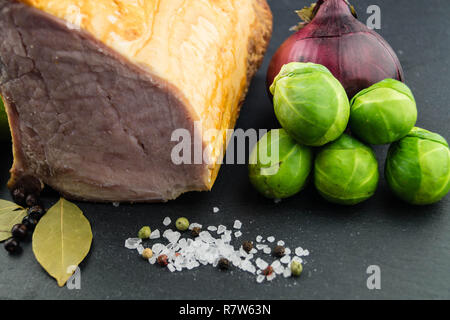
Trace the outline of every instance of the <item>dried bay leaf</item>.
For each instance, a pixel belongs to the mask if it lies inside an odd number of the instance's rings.
[[[38,224],[33,235],[32,247],[37,260],[48,273],[57,280],[58,285],[62,287],[71,276],[75,268],[86,256],[90,249],[92,241],[92,230],[89,222],[78,207],[74,204],[62,198],[45,214]]]
[[[12,202],[4,200],[0,200],[0,242],[5,240],[11,237],[11,230],[14,225],[21,223],[22,219],[27,215],[26,210],[20,206]]]

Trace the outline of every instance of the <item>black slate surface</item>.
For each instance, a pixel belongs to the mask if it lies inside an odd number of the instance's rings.
[[[276,204],[259,196],[249,184],[246,165],[224,165],[212,192],[187,194],[168,204],[122,205],[118,208],[103,204],[78,203],[92,224],[94,240],[90,255],[81,265],[81,290],[60,289],[34,259],[30,243],[24,245],[24,253],[18,257],[9,257],[5,250],[0,250],[0,298],[25,299],[258,299],[363,298],[368,299],[391,298],[450,298],[450,195],[435,205],[420,207],[408,206],[391,196],[383,179],[375,196],[365,203],[352,207],[343,207],[325,203],[311,187],[297,196]],[[223,273],[209,266],[174,274],[145,262],[135,252],[124,248],[124,239],[135,235],[141,225],[150,225],[154,228],[162,228],[162,219],[169,215],[173,220],[179,216],[185,216],[204,225],[232,224],[236,218],[243,222],[243,239],[253,239],[259,234],[285,240],[288,246],[294,248],[299,245],[310,250],[302,277],[298,280],[278,278],[271,283],[257,284],[253,275],[238,271]],[[422,1],[400,0],[395,1],[359,0],[354,3],[362,21],[367,20],[366,8],[373,3],[381,6],[382,28],[379,32],[397,52],[404,68],[407,82],[415,94],[419,109],[418,125],[450,138],[449,122],[450,78],[450,36],[448,15],[450,2],[445,0]],[[275,25],[272,42],[264,64],[254,80],[238,123],[238,128],[273,128],[278,126],[265,91],[264,81],[268,63],[275,50],[290,33],[287,29],[298,22],[294,11],[312,1],[271,0]],[[10,199],[5,185],[12,159],[9,144],[2,143],[0,163],[0,197]],[[368,290],[366,286],[366,267],[377,264],[381,269],[381,290]],[[377,147],[376,151],[382,173],[386,147]],[[50,191],[45,194],[46,204],[54,203],[58,196]],[[215,206],[220,207],[220,213],[214,214],[211,209]]]

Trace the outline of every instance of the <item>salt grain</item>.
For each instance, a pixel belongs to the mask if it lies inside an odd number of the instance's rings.
[[[285,269],[283,273],[283,275],[286,279],[287,278],[291,276],[291,271],[290,267],[289,267]]]
[[[271,265],[274,269],[280,266],[281,266],[281,264],[279,260],[275,260]]]
[[[213,226],[209,226],[208,228],[207,226],[207,230],[212,231],[212,232],[217,231],[217,227]]]
[[[160,238],[160,232],[157,228],[156,230],[152,231],[150,237],[150,239],[156,239]]]
[[[262,238],[261,234],[260,236],[259,234],[256,238],[257,243],[258,242],[261,242]]]
[[[129,249],[137,249],[139,244],[141,244],[142,240],[143,239],[137,238],[128,238],[125,242],[125,247]]]
[[[169,264],[168,263],[167,268],[168,268],[170,272],[173,272],[177,269],[173,266],[175,265]]]
[[[268,263],[260,258],[257,258],[255,262],[257,267],[262,270],[266,269],[268,267]]]
[[[272,236],[269,236],[267,239],[268,242],[273,243],[275,240],[276,239]]]
[[[240,238],[238,237],[242,236],[242,232],[240,231],[238,231],[234,233],[234,235],[236,238]]]
[[[163,225],[166,226],[170,225],[171,221],[170,217],[166,217],[163,221]]]
[[[272,250],[271,249],[270,247],[265,247],[263,250],[264,253],[266,254],[270,254]]]
[[[214,207],[213,210],[214,213],[218,213],[220,211],[218,207]]]
[[[258,275],[256,279],[256,280],[258,283],[262,283],[265,279],[265,276],[263,275]]]
[[[219,225],[217,230],[217,234],[221,234],[225,232],[226,231],[226,227],[223,225]]]
[[[192,230],[196,227],[200,228],[201,229],[202,229],[202,225],[197,223],[191,223],[189,226],[189,230]]]
[[[268,246],[264,244],[257,244],[256,247],[258,250],[262,250]]]
[[[303,248],[299,247],[298,246],[295,250],[295,254],[298,256],[302,256],[303,254]]]
[[[286,264],[290,263],[291,259],[292,258],[288,255],[283,256],[280,260],[280,262]]]
[[[233,227],[233,228],[238,229],[240,229],[242,227],[242,223],[238,220],[235,220]]]
[[[278,246],[284,246],[285,244],[286,243],[282,240],[279,240],[277,243]]]

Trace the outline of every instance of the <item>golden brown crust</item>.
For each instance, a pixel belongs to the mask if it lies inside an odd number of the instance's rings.
[[[248,86],[250,83],[251,79],[260,67],[262,63],[272,35],[273,19],[271,10],[266,0],[254,0],[254,6],[257,18],[256,25],[252,28],[253,36],[249,40],[248,72],[247,71]]]
[[[273,26],[273,18],[271,10],[266,0],[253,0],[254,2],[253,6],[256,14],[256,21],[251,27],[252,35],[249,39],[248,46],[247,73],[247,84],[245,89],[242,93],[239,105],[236,113],[230,124],[230,129],[233,129],[239,116],[240,110],[244,102],[252,79],[260,67],[262,63],[271,38]],[[211,189],[217,177],[220,168],[220,164],[215,164],[214,169],[213,167],[210,183],[208,188]],[[223,152],[224,155],[227,147],[227,137],[224,135]]]

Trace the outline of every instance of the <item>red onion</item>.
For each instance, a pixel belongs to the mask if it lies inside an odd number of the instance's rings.
[[[267,85],[270,86],[283,65],[290,62],[312,62],[326,66],[343,85],[350,99],[358,92],[386,78],[391,78],[403,81],[404,77],[402,68],[397,56],[391,47],[380,35],[373,31],[357,20],[353,9],[346,0],[319,0],[312,11],[312,20],[304,27],[287,39],[278,50],[272,59],[267,74]]]

